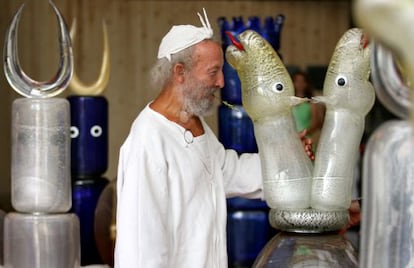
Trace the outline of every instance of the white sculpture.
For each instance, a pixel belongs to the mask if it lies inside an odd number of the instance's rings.
[[[294,88],[289,74],[279,57],[270,44],[254,31],[249,30],[242,33],[238,36],[241,43],[238,48],[234,46],[228,46],[226,53],[226,58],[230,65],[237,70],[241,82],[243,106],[254,123],[254,129],[262,164],[264,194],[267,204],[272,208],[295,209],[302,209],[309,208],[312,178],[312,164],[305,152],[294,124],[291,110],[291,106],[307,100],[294,97]]]
[[[370,69],[370,49],[361,29],[354,28],[347,31],[340,39],[335,49],[326,74],[323,89],[323,96],[313,98],[326,104],[326,112],[319,143],[316,152],[313,176],[311,207],[316,209],[332,211],[348,209],[351,203],[353,177],[361,140],[365,126],[365,117],[373,106],[375,99],[375,90],[369,81]]]

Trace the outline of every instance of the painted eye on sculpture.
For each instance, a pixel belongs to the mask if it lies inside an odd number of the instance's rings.
[[[337,77],[336,82],[337,85],[342,87],[346,85],[347,84],[347,80],[346,77],[342,76],[338,76],[340,77]]]
[[[71,126],[70,129],[70,134],[71,138],[77,138],[79,135],[79,129],[75,126]]]
[[[103,132],[101,127],[97,125],[95,125],[91,127],[90,132],[91,136],[96,137],[100,137],[102,135],[102,131]]]
[[[276,92],[282,92],[284,90],[284,86],[283,84],[279,82],[280,83],[275,83],[273,86],[273,91]]]

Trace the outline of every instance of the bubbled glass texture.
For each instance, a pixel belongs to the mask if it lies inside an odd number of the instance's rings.
[[[21,98],[14,101],[12,111],[12,187],[11,191],[13,207],[19,212],[36,213],[56,213],[69,211],[71,204],[70,154],[70,127],[69,104],[67,100],[58,98],[36,99]]]

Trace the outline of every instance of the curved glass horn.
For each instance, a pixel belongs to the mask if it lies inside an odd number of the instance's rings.
[[[24,3],[19,9],[14,16],[7,31],[4,52],[4,69],[5,75],[11,87],[18,93],[29,98],[33,97],[44,98],[56,96],[64,90],[68,85],[72,77],[73,71],[73,61],[72,50],[69,31],[61,14],[52,1],[49,1],[57,17],[59,26],[59,36],[60,58],[58,71],[54,77],[49,81],[42,82],[36,81],[27,76],[21,68],[18,56],[17,35],[17,29]]]
[[[377,42],[373,42],[373,52],[371,55],[371,76],[378,97],[383,105],[395,115],[403,119],[407,119],[409,117],[411,104],[411,90],[407,85],[402,73],[398,66],[396,59],[389,50]]]
[[[100,74],[98,78],[95,82],[88,85],[84,83],[82,83],[76,74],[76,71],[74,71],[72,80],[70,81],[69,88],[75,93],[81,95],[97,95],[101,94],[106,87],[109,81],[110,71],[110,58],[108,37],[106,24],[103,21],[103,54],[101,66]],[[76,34],[76,19],[74,19],[71,28],[70,35],[73,41],[75,40]]]

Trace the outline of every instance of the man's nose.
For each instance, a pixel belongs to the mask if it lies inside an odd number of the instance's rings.
[[[222,71],[221,71],[216,82],[216,86],[222,89],[224,86],[224,75]]]

